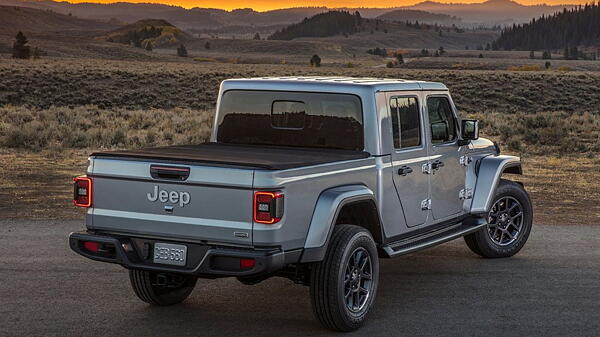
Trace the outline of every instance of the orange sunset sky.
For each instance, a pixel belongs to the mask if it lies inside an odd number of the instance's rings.
[[[206,8],[217,8],[229,10],[240,8],[251,8],[260,11],[283,8],[313,6],[324,6],[332,8],[347,7],[394,7],[412,5],[423,0],[321,0],[317,1],[305,0],[251,0],[247,1],[241,0],[120,0],[124,2],[143,3],[160,3],[180,6],[187,8],[199,7]],[[550,5],[565,4],[583,4],[590,1],[586,0],[518,0],[517,2],[526,5],[531,5],[545,3]],[[107,3],[118,2],[114,0],[70,0],[67,2],[78,3],[84,2]],[[438,2],[475,3],[484,1],[482,0],[462,0],[456,1],[438,0]]]

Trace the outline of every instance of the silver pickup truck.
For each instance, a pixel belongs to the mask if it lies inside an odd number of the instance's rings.
[[[137,150],[99,152],[91,154],[86,176],[74,178],[74,205],[87,208],[86,231],[69,235],[71,249],[90,259],[122,265],[129,270],[132,288],[140,299],[153,305],[172,305],[187,299],[199,278],[237,277],[243,284],[254,284],[276,275],[309,286],[314,314],[326,328],[347,332],[361,327],[375,300],[379,276],[379,258],[392,258],[463,237],[470,250],[486,258],[512,257],[524,246],[532,227],[533,207],[522,184],[504,179],[506,174],[523,174],[519,157],[501,155],[497,144],[478,137],[478,121],[459,118],[447,87],[440,83],[386,79],[296,77],[225,80],[220,88],[211,140],[206,144],[162,147]]]

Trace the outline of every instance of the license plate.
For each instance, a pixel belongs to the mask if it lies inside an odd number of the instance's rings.
[[[154,248],[154,255],[153,262],[156,263],[174,265],[181,266],[185,266],[186,262],[187,251],[187,247],[184,245],[180,245],[165,243],[155,243]]]

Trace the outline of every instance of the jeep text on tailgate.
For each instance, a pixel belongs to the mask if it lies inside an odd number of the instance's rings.
[[[87,207],[86,231],[70,234],[70,247],[77,253],[94,260],[120,264],[128,269],[133,289],[140,299],[153,305],[171,305],[184,301],[190,294],[198,278],[236,277],[243,284],[254,284],[273,276],[285,277],[309,287],[315,315],[329,329],[348,331],[360,328],[374,302],[379,278],[379,259],[400,256],[462,237],[473,252],[486,258],[511,257],[523,247],[532,228],[532,204],[522,184],[502,178],[506,174],[522,174],[520,158],[501,154],[498,145],[478,137],[478,121],[459,118],[447,88],[439,83],[385,79],[324,78],[301,78],[228,79],[221,84],[213,132],[209,143],[125,151],[96,152],[91,155],[86,176],[74,178],[74,205]]]

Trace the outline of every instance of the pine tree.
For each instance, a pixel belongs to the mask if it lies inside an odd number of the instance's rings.
[[[211,45],[209,41],[208,41],[204,44],[204,48],[208,50],[211,49]]]
[[[496,42],[500,48],[507,50],[543,50],[560,49],[569,46],[594,46],[600,44],[600,4],[593,2],[592,3],[569,10],[565,9],[552,15],[544,15],[527,23],[504,28]],[[569,51],[564,54],[566,58],[573,57],[572,53]],[[580,53],[576,57],[581,57]]]
[[[261,40],[260,34],[258,32],[256,33],[255,34],[253,38],[255,40]]]
[[[544,51],[542,55],[542,59],[551,59],[551,55],[550,51]]]
[[[177,55],[180,57],[187,57],[188,55],[186,47],[185,47],[182,43],[178,49],[177,47]]]
[[[31,51],[29,46],[27,46],[28,41],[25,35],[20,31],[16,34],[15,41],[13,44],[13,52],[12,57],[14,58],[25,59],[29,59]]]
[[[310,60],[310,65],[314,67],[320,67],[321,65],[321,58],[316,54],[312,56]]]
[[[404,62],[403,55],[400,53],[396,53],[396,59],[398,64],[403,64]]]

